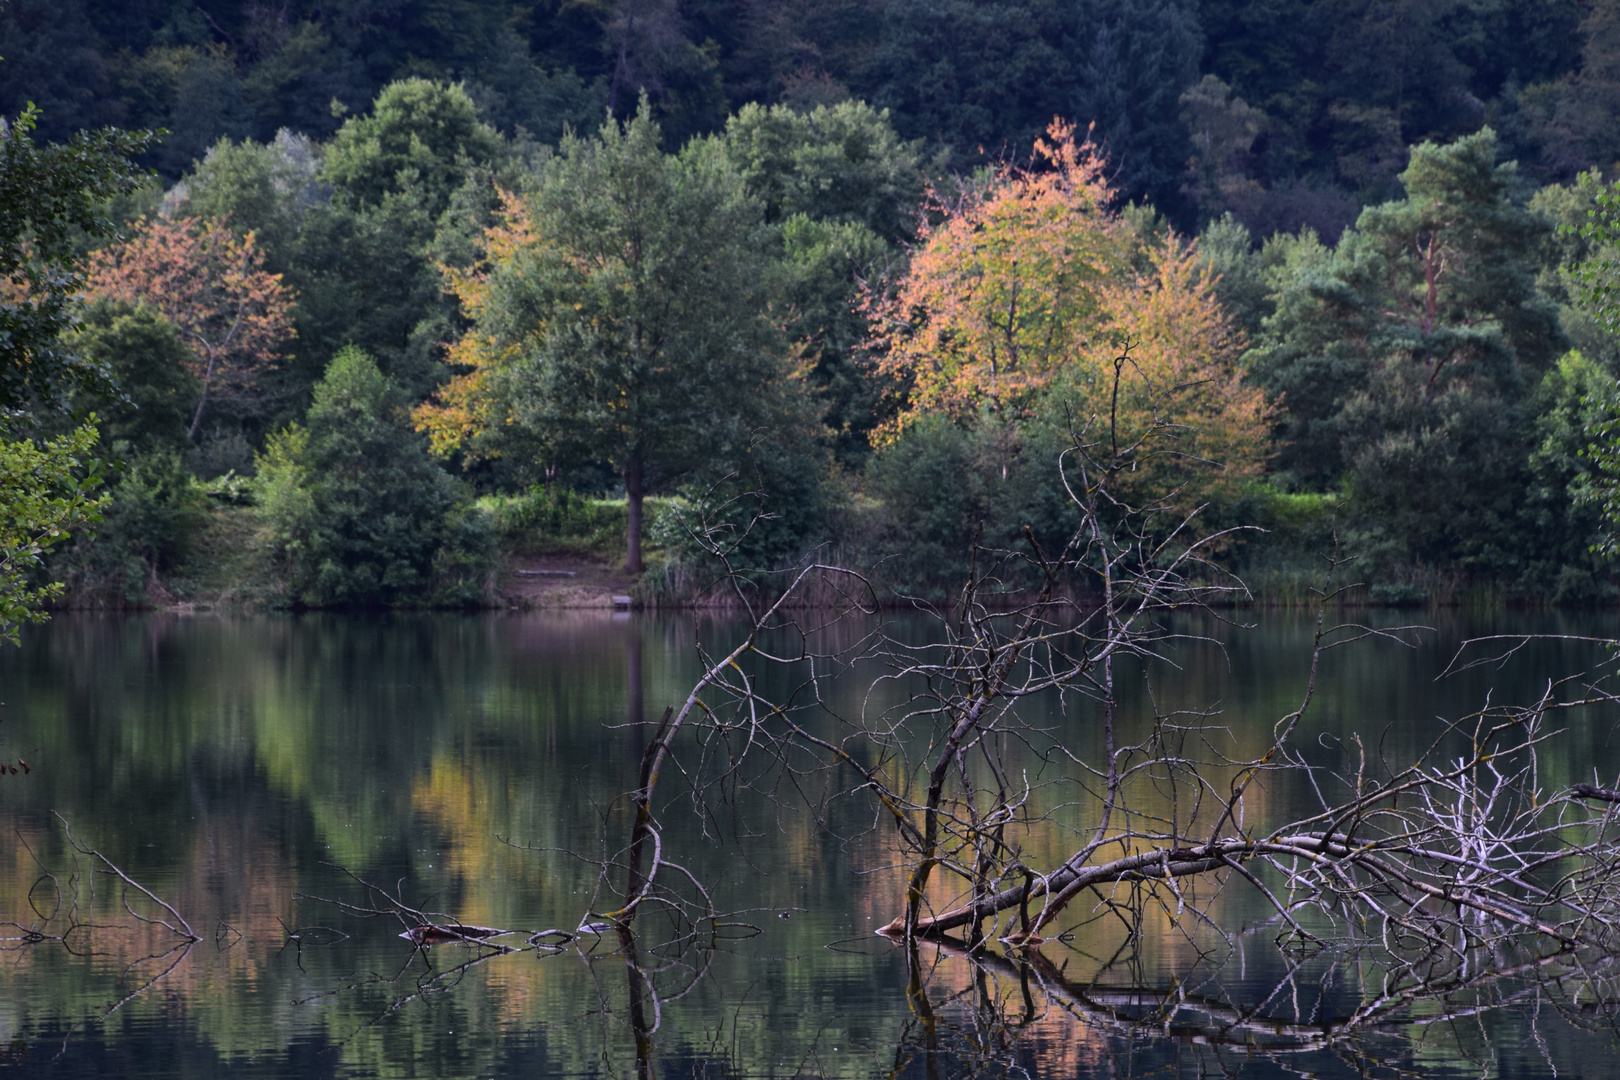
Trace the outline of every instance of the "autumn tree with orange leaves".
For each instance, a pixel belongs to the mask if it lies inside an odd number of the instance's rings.
[[[150,304],[174,324],[194,354],[193,371],[203,388],[189,426],[188,437],[195,439],[210,400],[245,394],[252,391],[256,379],[276,363],[281,345],[293,336],[293,297],[278,275],[263,270],[264,257],[251,232],[239,238],[223,222],[160,218],[140,220],[126,240],[93,253],[89,261],[88,290],[91,298]]]
[[[1056,121],[1037,144],[1032,167],[1004,166],[983,189],[949,205],[937,196],[907,272],[892,289],[866,297],[878,373],[888,381],[897,412],[873,437],[879,447],[893,442],[922,418],[940,415],[965,423],[981,416],[1000,424],[1015,455],[1018,427],[1037,416],[1062,409],[1075,424],[1106,415],[1129,440],[1154,424],[1173,423],[1176,450],[1161,457],[1160,481],[1174,486],[1197,476],[1198,493],[1256,474],[1265,446],[1265,408],[1259,390],[1244,385],[1234,362],[1245,343],[1217,301],[1212,278],[1199,269],[1194,245],[1171,233],[1156,235],[1117,211],[1102,156],[1069,125]]]

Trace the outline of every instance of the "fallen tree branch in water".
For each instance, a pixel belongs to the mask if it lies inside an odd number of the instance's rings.
[[[60,813],[52,811],[53,816],[60,822],[69,843],[77,852],[100,863],[105,868],[103,872],[118,878],[128,888],[134,889],[168,913],[175,923],[140,915],[130,906],[126,895],[124,902],[125,910],[133,917],[140,921],[162,926],[190,944],[202,940],[175,908],[128,875],[101,852],[81,845],[73,835],[69,823]]]
[[[705,823],[742,790],[775,799],[761,781],[785,782],[798,797],[818,769],[831,798],[871,796],[904,879],[902,907],[881,932],[905,938],[964,932],[971,946],[995,939],[1038,945],[1055,919],[1083,895],[1136,931],[1157,911],[1183,936],[1192,923],[1225,935],[1214,901],[1230,881],[1248,885],[1277,915],[1294,947],[1377,942],[1393,951],[1454,955],[1480,944],[1539,939],[1558,950],[1620,947],[1620,824],[1579,800],[1620,803],[1620,794],[1589,784],[1546,790],[1539,755],[1560,713],[1620,701],[1600,680],[1548,679],[1537,700],[1516,706],[1485,701],[1397,760],[1383,750],[1369,755],[1358,734],[1328,745],[1315,695],[1325,655],[1356,642],[1414,647],[1423,628],[1329,623],[1345,560],[1328,559],[1298,703],[1262,736],[1220,727],[1216,711],[1163,711],[1155,697],[1158,679],[1177,679],[1176,648],[1209,635],[1179,620],[1194,610],[1220,628],[1229,618],[1217,605],[1248,593],[1214,558],[1235,533],[1202,527],[1181,486],[1144,491],[1129,478],[1180,459],[1176,425],[1160,414],[1143,430],[1124,432],[1111,412],[1074,421],[1058,464],[1075,524],[1061,548],[1046,549],[1027,525],[1017,550],[976,549],[972,573],[947,608],[917,601],[929,629],[902,639],[879,629],[844,653],[811,645],[816,632],[779,620],[780,599],[718,660],[704,654],[704,673],[648,746],[636,792],[625,903],[609,917],[628,921],[668,857],[651,800],[659,771],[674,760]],[[879,668],[848,716],[832,707],[829,679],[865,666]],[[1304,788],[1318,809],[1289,821],[1266,809],[1265,791],[1276,784]],[[1152,718],[1126,734],[1119,679],[1126,670],[1145,687]],[[760,664],[799,671],[801,681],[784,701],[764,694]],[[748,577],[721,559],[746,608]],[[1115,364],[1115,394],[1131,358],[1128,348]],[[691,734],[689,757],[674,754],[677,734]],[[766,650],[767,630],[796,647]],[[1031,710],[1066,718],[1041,727]],[[841,790],[834,778],[847,770],[859,779]],[[1517,637],[1491,663],[1523,649]],[[1183,387],[1153,389],[1167,403]]]
[[[1244,1067],[1257,1058],[1309,1076],[1308,1054],[1335,1054],[1364,1076],[1380,1039],[1403,1044],[1414,1030],[1441,1029],[1500,1010],[1526,1005],[1550,1007],[1583,1028],[1581,999],[1616,1000],[1620,967],[1613,955],[1582,959],[1563,951],[1505,957],[1481,948],[1470,965],[1430,966],[1421,962],[1393,963],[1364,949],[1289,960],[1279,973],[1240,1000],[1223,980],[1232,956],[1184,972],[1168,987],[1123,981],[1109,969],[1078,979],[1037,950],[1003,956],[947,938],[901,943],[914,974],[913,1010],[932,1019],[917,1048],[937,1054],[949,1046],[972,1062],[971,1075],[995,1074],[995,1064],[1021,1062],[1034,1048],[1019,1043],[1024,1032],[1072,1043],[1078,1032],[1062,1033],[1070,1022],[1124,1056],[1135,1052],[1144,1038],[1171,1037],[1203,1054]],[[1335,1003],[1324,990],[1338,984],[1355,991]],[[928,989],[940,984],[948,998],[932,1002]],[[944,1004],[955,999],[954,1017]],[[952,995],[952,983],[968,989]],[[1228,1075],[1218,1064],[1210,1073]],[[1612,1017],[1600,1025],[1613,1030]]]

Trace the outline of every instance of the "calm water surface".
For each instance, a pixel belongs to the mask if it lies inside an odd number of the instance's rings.
[[[649,949],[637,958],[657,997],[637,995],[616,941],[545,956],[443,947],[416,954],[362,878],[422,909],[522,932],[577,925],[599,881],[594,859],[624,838],[623,802],[652,719],[684,696],[698,672],[693,635],[714,643],[738,632],[723,622],[579,614],[448,617],[58,617],[0,656],[0,756],[28,767],[0,783],[0,1065],[43,1076],[466,1077],[526,1076],[1219,1075],[1607,1076],[1620,1074],[1620,1049],[1604,1022],[1573,1025],[1527,1006],[1439,1024],[1411,1023],[1344,1046],[1226,1051],[1181,1032],[1153,1038],[1119,1021],[1130,1011],[1042,992],[1025,969],[923,951],[924,985],[910,988],[907,954],[870,932],[897,913],[898,876],[861,800],[835,802],[826,831],[797,802],[741,798],[708,820],[667,809],[665,851],[714,886],[721,907],[748,910],[716,949]],[[1602,663],[1603,648],[1576,642],[1534,642],[1503,669],[1434,681],[1459,639],[1484,632],[1620,635],[1620,619],[1512,614],[1437,617],[1437,632],[1414,651],[1375,642],[1328,656],[1314,724],[1327,742],[1356,730],[1380,738],[1392,758],[1427,741],[1438,717],[1539,692],[1546,678]],[[1311,624],[1298,615],[1264,614],[1249,631],[1207,624],[1214,641],[1178,651],[1179,669],[1153,675],[1161,709],[1218,706],[1234,744],[1258,745],[1302,690]],[[1577,715],[1546,763],[1548,787],[1620,772],[1620,712]],[[1227,993],[1261,995],[1282,961],[1263,935],[1248,939],[1218,978]],[[1095,971],[1113,945],[1084,933],[1043,950],[1052,974]],[[172,907],[202,940],[188,949],[150,919],[171,916],[96,865],[93,849]],[[1168,985],[1188,959],[1168,943],[1144,942],[1132,980]],[[1083,753],[1096,741],[1086,715],[1046,716]],[[1308,794],[1277,783],[1266,795],[1284,814]],[[1222,912],[1237,923],[1265,912],[1235,896]],[[866,689],[854,675],[837,688],[852,704]]]

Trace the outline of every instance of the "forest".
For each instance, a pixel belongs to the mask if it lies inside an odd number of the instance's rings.
[[[1601,0],[549,0],[516,5],[477,0],[15,0],[0,9],[0,470],[8,496],[0,538],[1,626],[48,605],[137,606],[220,600],[293,607],[488,605],[513,554],[558,550],[624,567],[645,603],[692,602],[721,571],[758,580],[813,558],[859,567],[890,596],[940,596],[971,574],[981,551],[1061,549],[1074,528],[1072,449],[1088,438],[1165,443],[1112,483],[1121,508],[1161,507],[1155,551],[1196,542],[1264,602],[1302,598],[1328,555],[1352,557],[1372,603],[1596,604],[1620,598],[1613,557],[1620,506],[1619,324],[1620,1]]]

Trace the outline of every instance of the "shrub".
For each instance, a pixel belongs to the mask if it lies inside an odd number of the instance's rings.
[[[143,604],[156,598],[151,593],[160,576],[174,570],[186,557],[189,537],[208,512],[208,494],[187,472],[178,453],[168,450],[138,457],[123,466],[110,486],[100,525],[76,537],[74,543],[53,560],[52,569],[66,585],[72,602],[80,604]],[[125,452],[125,443],[114,444],[114,454]]]
[[[258,462],[260,513],[272,555],[285,575],[290,601],[307,606],[427,605],[470,602],[482,595],[481,582],[491,566],[492,536],[483,516],[472,510],[463,488],[431,458],[425,439],[409,428],[397,388],[365,353],[349,347],[338,354],[317,386],[304,426],[295,425],[272,437]]]

